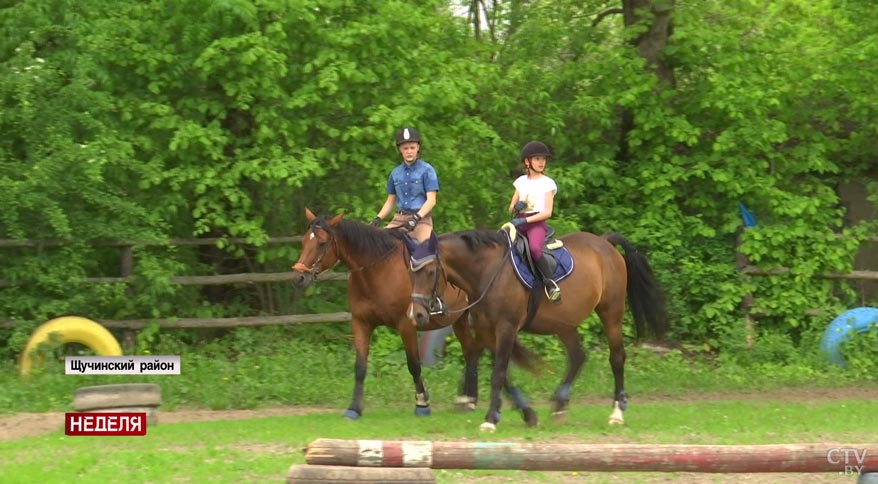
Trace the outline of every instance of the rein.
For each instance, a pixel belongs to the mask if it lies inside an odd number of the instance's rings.
[[[484,290],[475,301],[462,308],[456,309],[443,309],[443,314],[454,314],[461,313],[470,309],[480,303],[486,296],[504,266],[505,259],[511,249],[511,245],[507,244],[506,249],[503,254],[499,259],[495,269],[487,285]],[[443,277],[445,272],[441,264],[440,256],[437,253],[436,259],[440,269],[443,273]],[[437,294],[438,280],[438,273],[434,282],[433,295]],[[442,278],[447,282],[447,277]],[[425,297],[424,295],[416,295],[421,297]],[[413,294],[412,299],[414,300],[415,294]]]

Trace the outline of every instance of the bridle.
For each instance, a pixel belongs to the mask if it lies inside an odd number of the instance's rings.
[[[493,285],[504,266],[506,257],[511,249],[511,245],[507,244],[506,249],[502,257],[499,258],[493,273],[489,281],[484,290],[475,301],[462,308],[456,309],[450,309],[446,308],[438,293],[441,272],[443,285],[447,285],[447,278],[438,252],[434,255],[427,256],[416,261],[410,257],[410,268],[412,272],[416,272],[423,268],[429,263],[435,261],[437,267],[433,283],[433,287],[430,295],[412,292],[411,301],[421,305],[429,311],[430,315],[440,314],[444,315],[461,313],[470,309],[480,303],[485,297]]]
[[[442,273],[442,280],[448,281],[444,276],[444,270],[437,254],[415,260],[413,257],[409,257],[410,269],[413,273],[417,272],[423,268],[429,263],[434,261],[437,265],[437,269],[434,273],[434,278],[432,290],[430,295],[413,292],[411,295],[411,301],[420,305],[427,309],[430,315],[445,314],[449,314],[449,310],[445,307],[444,303],[438,293],[440,276]]]
[[[334,234],[329,230],[321,225],[318,220],[314,220],[311,224],[311,232],[310,237],[314,239],[315,235],[314,230],[319,228],[329,234],[329,240],[323,246],[322,250],[312,264],[310,268],[305,265],[301,261],[297,261],[292,267],[293,270],[298,270],[302,272],[310,274],[313,279],[317,280],[318,275],[335,268],[341,262],[340,252]],[[336,251],[337,260],[332,266],[322,270],[319,269],[321,262],[328,252],[331,247],[335,247]]]

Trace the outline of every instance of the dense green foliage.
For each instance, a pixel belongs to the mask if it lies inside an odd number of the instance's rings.
[[[864,0],[697,1],[651,2],[672,9],[673,28],[655,66],[645,59],[641,35],[650,29],[652,14],[643,10],[638,23],[624,25],[621,16],[596,16],[619,2],[584,1],[495,2],[496,38],[477,37],[445,1],[250,0],[114,1],[23,0],[2,2],[0,25],[0,239],[63,240],[66,245],[0,249],[0,279],[16,285],[0,287],[0,319],[20,321],[16,330],[0,330],[4,358],[16,354],[34,325],[62,313],[113,319],[248,315],[346,309],[342,285],[323,284],[301,297],[282,284],[199,289],[170,283],[173,275],[285,271],[296,257],[296,247],[267,244],[268,237],[302,233],[304,207],[369,220],[381,206],[388,171],[399,161],[391,140],[395,128],[414,124],[425,136],[423,156],[438,168],[442,186],[436,213],[437,231],[497,226],[504,218],[520,145],[533,138],[548,141],[556,156],[548,168],[560,187],[553,222],[559,231],[619,232],[647,250],[667,293],[675,339],[730,352],[746,344],[742,297],[753,294],[759,333],[794,346],[814,344],[829,316],[862,303],[851,284],[814,275],[849,271],[862,238],[876,234],[876,223],[846,223],[837,188],[842,181],[865,182],[877,206],[878,104],[870,93],[878,81],[878,4]],[[118,249],[90,245],[95,240],[135,240],[134,286],[82,283],[85,277],[118,276]],[[789,274],[750,278],[735,270],[738,239],[751,262],[764,268],[789,267]],[[220,243],[204,250],[169,245],[174,237],[242,237],[247,244]],[[742,232],[739,201],[755,212],[759,224]],[[825,311],[821,317],[805,316],[811,308]]]

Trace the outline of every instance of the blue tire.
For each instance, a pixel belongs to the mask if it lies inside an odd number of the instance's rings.
[[[821,349],[832,363],[842,367],[848,366],[840,351],[841,344],[851,339],[854,335],[871,330],[878,331],[878,308],[862,307],[846,311],[833,320],[825,331],[821,341]]]

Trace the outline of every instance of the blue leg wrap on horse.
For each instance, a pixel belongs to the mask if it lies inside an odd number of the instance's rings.
[[[511,386],[507,391],[508,394],[515,406],[520,409],[528,408],[530,405],[528,399],[524,396],[519,387],[515,386]]]
[[[353,420],[359,419],[362,415],[360,413],[356,411],[351,409],[348,409],[343,412],[343,417]]]
[[[623,411],[627,410],[628,403],[627,400],[627,394],[623,392],[618,395],[617,400],[616,400],[619,404],[620,409]]]
[[[431,416],[431,410],[429,406],[424,406],[416,405],[415,410],[414,412],[415,416]]]
[[[555,400],[560,401],[568,401],[570,397],[571,388],[571,384],[565,384],[560,386],[557,390],[555,394]]]

